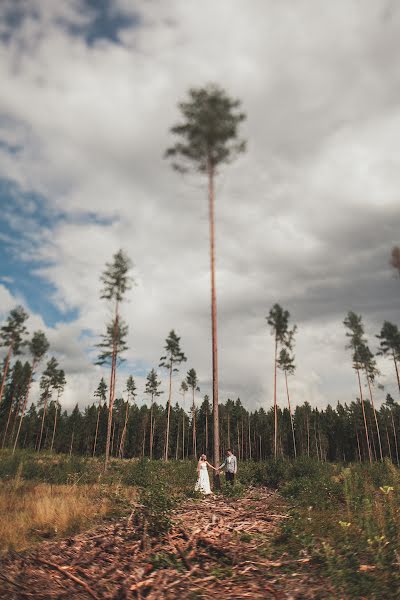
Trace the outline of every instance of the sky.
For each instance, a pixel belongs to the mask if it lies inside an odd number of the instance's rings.
[[[207,182],[200,174],[178,175],[162,156],[172,140],[169,128],[179,121],[178,103],[186,98],[188,88],[217,83],[241,103],[247,116],[240,133],[247,141],[247,152],[219,172],[216,190],[216,242],[220,400],[239,397],[248,408],[269,408],[273,401],[273,340],[265,318],[276,301],[291,313],[291,323],[296,323],[296,372],[290,381],[293,404],[309,401],[314,407],[352,401],[358,392],[342,321],[350,309],[362,315],[371,349],[377,351],[376,335],[385,319],[398,323],[400,282],[389,265],[391,247],[399,242],[400,155],[398,151],[400,74],[396,59],[400,49],[400,7],[397,1],[336,0],[280,0],[202,0],[138,0],[1,0],[0,15],[0,321],[18,303],[30,311],[29,330],[43,329],[51,342],[49,354],[57,357],[67,376],[63,407],[91,404],[100,377],[109,371],[94,365],[99,339],[112,312],[100,295],[100,273],[120,247],[132,258],[135,283],[121,309],[129,327],[129,350],[118,376],[117,393],[123,393],[128,373],[136,378],[141,404],[146,373],[158,365],[169,330],[176,329],[188,360],[175,377],[173,401],[181,401],[178,386],[190,367],[197,370],[202,395],[211,393],[210,293]],[[377,390],[378,406],[388,392],[397,395],[391,364],[379,358],[383,390]],[[281,376],[278,391],[279,405],[286,406]]]

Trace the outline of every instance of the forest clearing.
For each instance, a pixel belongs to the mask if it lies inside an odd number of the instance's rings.
[[[2,524],[1,598],[80,598],[276,598],[280,599],[321,598],[397,598],[400,592],[400,578],[397,566],[400,544],[400,476],[397,468],[388,461],[383,463],[342,465],[303,459],[295,461],[242,462],[235,486],[225,484],[209,499],[193,492],[195,462],[187,461],[112,460],[107,474],[98,460],[77,457],[3,453],[0,462],[2,509],[8,497],[8,524]],[[41,523],[36,519],[44,496],[37,491],[47,486],[47,508],[50,496],[59,507],[55,512],[45,509]],[[33,492],[39,508],[34,512],[35,501],[27,501],[30,515],[25,515],[25,532],[21,535],[21,506]],[[60,489],[71,504],[78,503],[76,513],[60,506]],[[6,542],[4,535],[5,526],[9,534]]]

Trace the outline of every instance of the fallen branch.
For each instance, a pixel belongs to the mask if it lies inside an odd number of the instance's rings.
[[[68,578],[84,588],[87,593],[95,600],[100,600],[98,596],[94,592],[84,581],[72,574],[67,571],[68,567],[64,566],[59,566],[58,564],[35,557],[35,560],[40,563],[51,567],[63,574]]]

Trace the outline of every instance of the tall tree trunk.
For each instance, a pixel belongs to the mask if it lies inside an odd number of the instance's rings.
[[[184,461],[185,455],[185,392],[183,392],[183,401],[182,420],[182,458]]]
[[[248,438],[249,456],[249,460],[252,460],[252,451],[251,432],[251,428],[250,417],[250,413],[248,416]]]
[[[178,418],[177,423],[177,428],[176,445],[175,459],[177,462],[178,458],[179,442],[180,427],[180,423]]]
[[[212,360],[213,382],[213,424],[214,458],[214,465],[219,465],[220,461],[219,415],[218,386],[218,357],[217,334],[217,309],[216,296],[215,273],[215,221],[214,206],[215,202],[214,179],[214,167],[209,157],[208,162],[208,185],[209,207],[210,245],[211,286],[211,310],[212,332]],[[216,489],[220,489],[220,482],[219,471],[214,471],[214,481]]]
[[[196,420],[196,411],[194,393],[194,386],[192,389],[193,396],[192,397],[192,446],[193,454],[196,458],[197,456],[197,441]]]
[[[306,418],[307,436],[307,453],[308,459],[310,456],[310,429],[309,416],[307,413]]]
[[[206,408],[205,415],[205,452],[207,456],[208,454],[208,414],[208,408]]]
[[[381,441],[380,430],[378,421],[377,414],[374,404],[372,390],[370,381],[368,375],[368,373],[366,373],[366,377],[368,385],[370,399],[373,410],[376,428],[377,432],[379,446],[380,454],[380,458],[382,462],[383,460],[382,444]]]
[[[399,453],[397,435],[394,420],[393,413],[393,409],[391,409],[391,417],[393,432],[395,443],[396,457],[397,465],[400,466]]]
[[[95,457],[97,442],[98,435],[99,423],[101,407],[100,400],[99,403],[99,407],[98,405],[97,415],[96,426],[94,442],[93,447],[93,451],[92,456]]]
[[[396,357],[394,351],[393,354],[393,358],[396,374],[397,381],[399,390],[400,393],[400,380],[398,368]]]
[[[0,405],[2,400],[2,399],[6,381],[8,371],[12,353],[12,343],[9,347],[6,357],[4,366],[3,371],[1,384],[0,389]]]
[[[70,449],[69,454],[70,459],[71,457],[73,448],[74,434],[75,429],[74,427],[72,433],[71,438]]]
[[[118,348],[117,347],[117,340],[119,325],[119,314],[118,310],[119,306],[118,301],[116,301],[113,337],[112,362],[111,365],[110,386],[109,395],[109,410],[107,428],[105,459],[105,471],[108,465],[110,454],[111,435],[113,415],[113,410],[115,395],[116,372]]]
[[[43,411],[41,426],[39,439],[38,446],[38,451],[40,451],[41,447],[42,438],[43,434],[44,423],[46,415],[47,406],[48,394],[48,390],[46,390],[46,394],[44,398]]]
[[[151,400],[150,417],[150,430],[149,451],[149,456],[150,460],[152,459],[153,455],[153,446],[154,432],[153,411],[153,395]]]
[[[358,451],[359,460],[360,464],[362,462],[361,453],[359,437],[357,427],[356,422],[354,423],[356,436]]]
[[[370,463],[372,463],[372,457],[370,444],[369,437],[367,421],[365,411],[364,400],[362,391],[361,380],[359,370],[360,369],[356,369],[358,380],[359,385],[360,397],[362,408],[363,417],[365,430],[366,441]]]
[[[20,417],[17,431],[14,443],[13,450],[12,454],[14,455],[18,441],[21,429],[22,423],[25,413],[29,396],[30,389],[33,375],[35,367],[36,367],[37,361],[34,359],[32,363],[32,366],[28,382],[25,396]]]
[[[387,442],[389,453],[390,459],[393,463],[392,451],[390,441],[388,428],[387,423],[387,419],[386,422],[386,432]]]
[[[172,384],[172,362],[170,367],[169,374],[169,391],[167,407],[167,423],[166,432],[165,449],[165,453],[164,457],[165,461],[168,461],[169,453],[169,441],[170,419],[171,404]]]
[[[227,420],[227,447],[230,448],[231,446],[231,440],[230,423],[230,414],[228,411]]]
[[[14,396],[14,392],[11,396],[10,403],[6,425],[3,437],[2,445],[2,449],[4,448],[8,431],[8,430],[10,423],[13,406]]]
[[[126,435],[128,418],[129,414],[129,401],[128,399],[126,406],[125,419],[123,429],[121,436],[120,444],[119,449],[119,455],[121,459],[123,458],[125,441]]]
[[[274,458],[277,459],[277,446],[278,426],[277,403],[277,356],[278,342],[276,334],[275,336],[275,340],[274,363]]]
[[[287,397],[289,412],[291,424],[293,443],[294,455],[296,459],[297,457],[296,441],[295,437],[294,424],[292,411],[291,407],[289,391],[288,384],[287,371],[285,371],[285,378]]]
[[[51,445],[50,452],[54,451],[53,450],[54,443],[55,439],[55,437],[57,422],[58,409],[59,405],[58,398],[57,401],[55,405],[55,412],[53,429]]]

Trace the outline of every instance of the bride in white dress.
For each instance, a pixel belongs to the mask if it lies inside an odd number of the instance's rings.
[[[217,469],[209,463],[208,463],[206,455],[202,454],[200,457],[198,464],[197,469],[198,478],[195,487],[195,491],[198,491],[206,495],[212,494],[211,493],[210,481],[208,472],[207,467],[208,466],[216,471]]]

